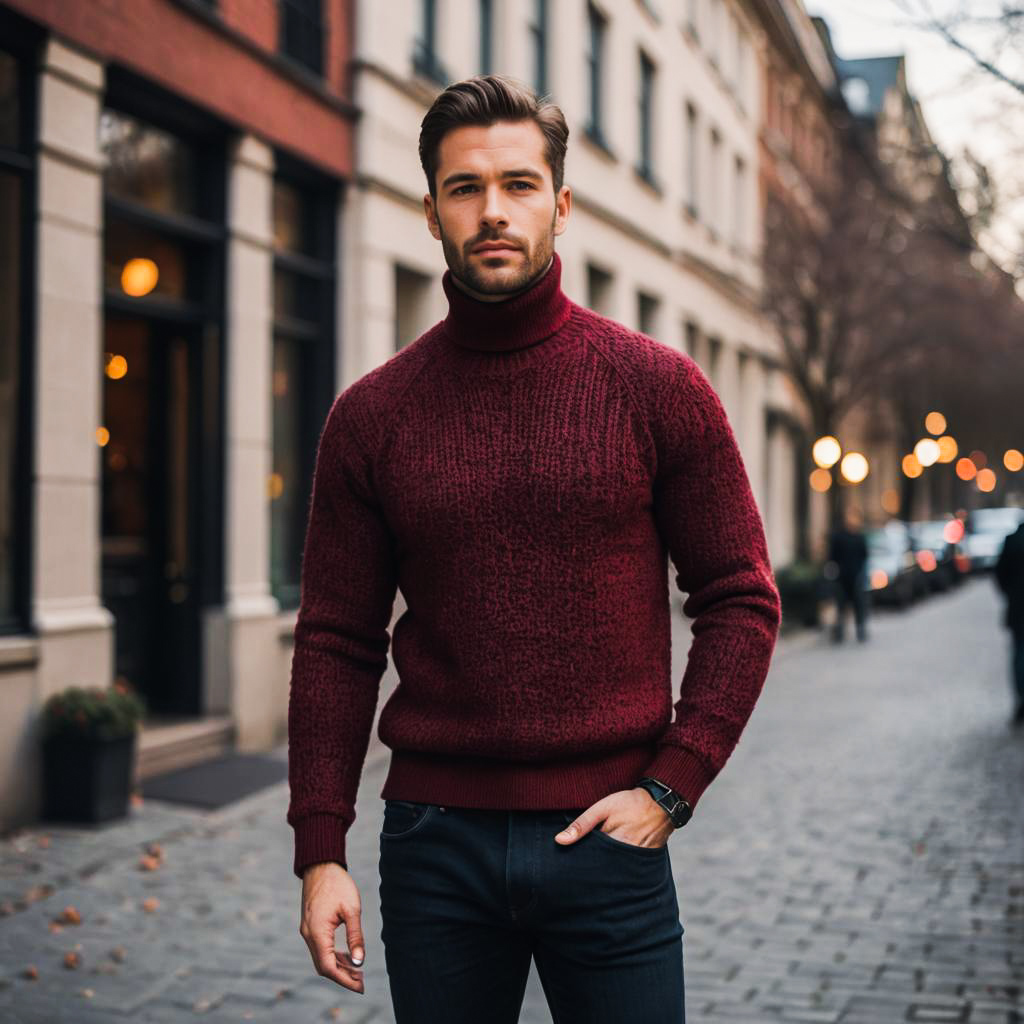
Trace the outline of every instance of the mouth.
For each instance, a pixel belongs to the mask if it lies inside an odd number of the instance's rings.
[[[518,248],[510,246],[490,246],[482,248],[478,248],[474,250],[475,254],[485,257],[494,257],[507,258],[519,251]]]

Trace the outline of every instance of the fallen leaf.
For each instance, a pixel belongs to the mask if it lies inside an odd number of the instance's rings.
[[[63,924],[80,924],[82,919],[80,913],[74,905],[68,905],[55,920]]]
[[[162,859],[164,855],[163,850],[159,843],[153,842],[147,846],[147,852],[153,856]]]
[[[38,968],[34,965],[28,965],[22,973],[24,978],[31,980],[37,980],[39,976]]]
[[[156,911],[160,903],[159,899],[155,897],[150,897],[142,902],[142,908],[148,913],[152,913]]]
[[[85,988],[80,991],[82,995],[87,998],[92,998],[95,993],[91,988]]]
[[[162,865],[162,859],[151,855],[145,855],[140,858],[139,865],[140,870],[149,871],[157,871]]]
[[[50,837],[43,835],[38,837],[37,841],[37,845],[41,848],[48,848],[51,842]]]
[[[80,955],[76,952],[71,951],[65,954],[63,962],[65,967],[71,969],[77,968],[80,964],[81,960]]]
[[[44,884],[30,887],[24,894],[23,899],[26,904],[30,904],[46,898],[53,893],[53,885]]]
[[[63,932],[63,925],[62,925],[56,921],[52,921],[49,925],[49,929],[51,933],[57,934]]]
[[[112,959],[118,962],[123,962],[126,958],[126,949],[122,946],[117,946],[112,949],[109,954]]]

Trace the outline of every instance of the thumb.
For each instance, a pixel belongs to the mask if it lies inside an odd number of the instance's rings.
[[[556,840],[562,843],[563,845],[571,843],[578,839],[583,830],[579,819],[576,819],[555,836]]]
[[[364,941],[361,928],[359,912],[346,917],[346,938],[352,961],[357,967],[362,965],[365,955]]]

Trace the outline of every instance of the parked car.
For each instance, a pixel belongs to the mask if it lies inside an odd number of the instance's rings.
[[[970,561],[971,571],[983,571],[992,569],[999,555],[1006,536],[1013,532],[1024,518],[1024,509],[1016,507],[993,507],[973,510],[968,514],[967,531],[964,542],[966,553]]]
[[[865,536],[868,550],[867,573],[867,583],[870,596],[874,603],[893,603],[904,609],[918,596],[927,591],[924,573],[916,560],[907,526],[899,520],[892,520],[883,527],[866,531]]]
[[[963,525],[960,519],[951,518],[944,520],[930,520],[911,523],[909,529],[916,560],[929,586],[935,590],[947,590],[962,580],[970,564],[962,548]]]

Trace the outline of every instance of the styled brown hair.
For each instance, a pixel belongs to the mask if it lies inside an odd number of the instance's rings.
[[[431,197],[436,200],[436,175],[441,141],[450,130],[466,125],[488,126],[498,121],[534,120],[540,128],[545,138],[545,157],[551,169],[556,196],[562,186],[569,129],[561,109],[515,79],[499,74],[473,76],[450,85],[438,95],[422,121],[419,142],[419,155],[426,176]]]

